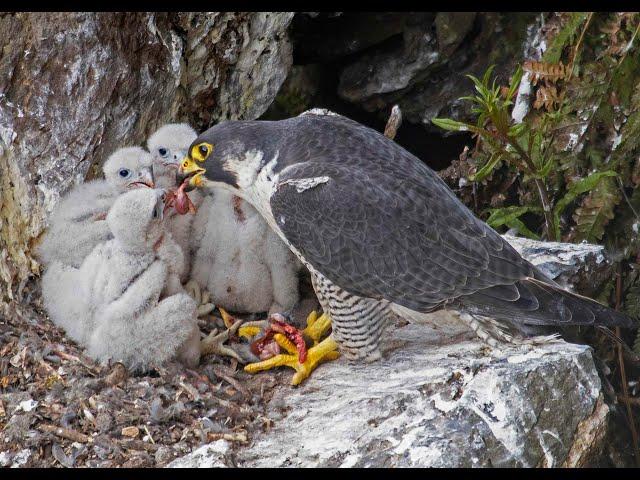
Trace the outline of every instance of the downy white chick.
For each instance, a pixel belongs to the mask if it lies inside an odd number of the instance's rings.
[[[144,186],[153,187],[152,158],[145,150],[139,147],[129,147],[116,150],[106,161],[103,168],[105,178],[80,184],[71,190],[57,205],[51,215],[49,228],[38,250],[41,261],[45,266],[57,261],[77,268],[96,245],[109,239],[111,235],[105,219],[109,209],[119,195],[129,189]]]
[[[180,163],[185,156],[188,148],[193,141],[197,136],[195,130],[185,123],[173,123],[164,125],[151,135],[147,141],[147,147],[149,152],[153,158],[153,167],[155,180],[160,188],[168,188],[175,187],[177,169]]]
[[[184,293],[172,295],[175,281],[182,292],[176,269],[181,262],[181,251],[165,231],[159,220],[162,215],[161,192],[147,189],[125,193],[115,202],[106,221],[114,233],[115,238],[96,246],[78,269],[55,262],[49,268],[43,280],[43,294],[45,305],[53,322],[64,329],[69,337],[91,350],[90,354],[100,360],[115,358],[134,368],[142,368],[152,359],[159,363],[176,353],[181,360],[190,366],[196,365],[199,359],[199,332],[195,323],[195,303]],[[162,296],[169,296],[161,301]]]
[[[208,289],[215,304],[232,311],[246,313],[267,312],[271,313],[287,311],[294,307],[299,298],[298,283],[298,272],[301,265],[289,249],[270,228],[255,208],[245,201],[225,190],[215,189],[213,193],[204,197],[195,216],[193,230],[194,254],[190,277]]]
[[[165,124],[148,138],[147,147],[153,159],[153,170],[157,188],[171,189],[176,187],[176,173],[179,165],[192,141],[197,137],[197,133],[186,123]],[[190,272],[191,250],[191,230],[194,217],[192,214],[180,215],[173,210],[166,213],[169,217],[168,227],[176,243],[181,247],[184,258],[184,268],[181,278],[183,282],[187,280]],[[201,203],[201,193],[193,191],[188,195],[196,207]]]
[[[53,323],[65,330],[67,336],[81,345],[86,346],[89,335],[93,328],[94,313],[98,307],[93,296],[95,285],[104,274],[104,264],[102,260],[107,254],[105,250],[105,243],[99,243],[85,259],[79,269],[56,260],[48,266],[42,280],[42,292],[44,305]]]
[[[98,265],[98,273],[94,275],[89,299],[95,307],[94,325],[88,338],[88,354],[103,363],[109,360],[120,361],[132,369],[146,369],[151,363],[159,364],[175,356],[185,364],[192,367],[198,364],[200,353],[200,335],[196,320],[196,304],[185,292],[172,294],[170,285],[172,274],[179,273],[175,266],[179,263],[179,249],[165,230],[163,219],[163,192],[159,190],[139,189],[119,196],[106,218],[114,238],[97,248],[84,263]]]

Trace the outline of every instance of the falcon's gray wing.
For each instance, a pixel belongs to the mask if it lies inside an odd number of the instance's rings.
[[[494,231],[465,208],[438,178],[420,178],[398,175],[393,171],[367,170],[320,161],[295,165],[284,170],[279,179],[279,186],[271,199],[272,210],[277,223],[287,238],[313,266],[333,282],[351,293],[362,296],[388,300],[416,310],[425,311],[454,298],[498,285],[505,285],[502,295],[513,296],[518,291],[509,286],[520,279],[534,276],[534,267],[526,261]],[[328,177],[328,181],[299,192],[297,179]]]
[[[493,315],[515,323],[548,324],[594,324],[632,326],[631,319],[593,301],[562,289],[516,252],[497,232],[473,215],[433,171],[404,149],[371,129],[340,117],[322,121],[309,116],[301,121],[280,146],[280,154],[301,162],[281,169],[277,188],[271,198],[272,213],[284,235],[312,266],[333,282],[352,294],[390,301],[418,311],[430,311],[446,303],[453,303],[467,310]]]

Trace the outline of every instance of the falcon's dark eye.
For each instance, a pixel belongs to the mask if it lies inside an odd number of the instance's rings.
[[[152,215],[154,219],[157,219],[158,217],[158,209],[156,208],[154,208],[153,213]]]
[[[158,149],[159,154],[163,157],[166,157],[168,153],[168,150],[165,148],[162,147]]]
[[[123,168],[118,171],[119,176],[123,178],[127,178],[131,176],[131,172],[129,169]]]
[[[201,143],[191,147],[189,156],[190,158],[199,162],[204,162],[213,150],[213,145],[208,143]]]

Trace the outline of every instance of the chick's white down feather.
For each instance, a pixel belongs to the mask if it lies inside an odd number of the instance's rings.
[[[157,188],[172,189],[176,187],[176,174],[178,166],[187,153],[187,149],[197,136],[195,130],[185,123],[175,123],[164,125],[151,135],[147,142],[147,147],[152,157],[154,176]],[[167,223],[168,228],[177,244],[181,247],[184,261],[183,273],[180,281],[186,281],[189,275],[192,251],[190,238],[194,218],[193,214],[179,215],[173,209],[166,213],[170,217]],[[193,191],[188,194],[197,209],[202,198],[199,192]]]
[[[117,199],[108,214],[107,223],[115,238],[97,246],[78,269],[62,266],[59,262],[52,265],[58,275],[43,282],[43,291],[46,287],[50,293],[44,300],[54,322],[64,328],[70,336],[88,348],[88,354],[98,361],[120,361],[132,369],[145,369],[151,364],[159,364],[175,356],[192,367],[199,361],[199,331],[197,327],[194,302],[186,293],[166,293],[171,279],[179,273],[171,263],[179,249],[165,229],[160,212],[163,206],[160,197],[162,191],[144,188],[125,193]]]
[[[108,158],[103,167],[105,179],[87,182],[74,187],[56,206],[50,217],[48,230],[38,250],[39,258],[45,266],[57,261],[67,266],[79,267],[84,259],[98,243],[108,240],[111,236],[105,217],[108,210],[119,195],[131,188],[142,186],[139,182],[152,183],[152,157],[141,147],[128,147],[117,150]]]
[[[290,310],[299,301],[298,272],[301,266],[289,249],[270,228],[255,208],[245,201],[222,189],[215,189],[212,194],[204,196],[195,217],[192,237],[194,253],[192,265],[191,278],[208,289],[215,304],[232,311],[251,313],[266,312],[272,313]]]

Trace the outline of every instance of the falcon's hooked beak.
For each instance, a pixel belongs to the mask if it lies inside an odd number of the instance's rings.
[[[187,154],[183,159],[178,169],[177,180],[178,185],[183,185],[187,177],[189,180],[185,190],[189,191],[195,188],[201,187],[203,183],[203,177],[206,172],[205,168],[201,167],[198,163],[203,163],[212,153],[214,148],[212,144],[206,142],[191,146]]]
[[[203,182],[203,176],[206,172],[206,169],[199,166],[197,164],[188,154],[184,158],[178,168],[177,179],[177,185],[183,185],[185,180],[189,178],[185,191],[189,191],[195,188],[201,187]]]

